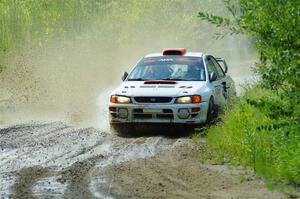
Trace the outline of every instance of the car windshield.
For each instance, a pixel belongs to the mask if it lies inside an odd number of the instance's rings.
[[[198,57],[168,56],[161,56],[159,57],[151,57],[142,59],[137,65],[128,77],[127,80],[130,81],[134,81],[157,80],[167,80],[188,81],[205,81],[206,79],[205,74],[205,70],[203,64],[202,58]]]

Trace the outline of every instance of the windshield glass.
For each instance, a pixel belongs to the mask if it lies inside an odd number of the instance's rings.
[[[159,57],[151,57],[142,59],[137,65],[128,77],[127,80],[130,81],[158,80],[168,80],[189,81],[204,81],[206,80],[205,76],[205,72],[202,59],[203,58],[197,57],[170,56],[169,56],[163,56]]]

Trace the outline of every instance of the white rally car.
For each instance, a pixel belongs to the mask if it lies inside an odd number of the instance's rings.
[[[132,133],[136,124],[173,124],[193,128],[197,125],[206,123],[212,120],[218,108],[223,106],[231,97],[236,95],[235,85],[231,77],[227,74],[227,65],[224,59],[215,57],[198,52],[188,52],[184,49],[180,48],[164,49],[162,53],[149,54],[141,59],[129,74],[124,72],[122,79],[123,83],[115,90],[111,94],[110,99],[109,110],[110,124],[114,131],[120,134]]]

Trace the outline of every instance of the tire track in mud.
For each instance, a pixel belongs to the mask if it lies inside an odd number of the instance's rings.
[[[47,157],[47,148],[51,147],[55,143],[52,137],[56,136],[65,130],[69,130],[69,127],[60,123],[46,124],[18,125],[18,128],[8,129],[9,134],[3,133],[1,139],[0,144],[2,152],[0,155],[1,160],[0,169],[7,169],[10,167],[14,170],[14,166],[18,166],[18,160],[20,163],[20,165],[25,164],[21,161],[27,161],[26,157],[30,158],[35,154],[40,157],[33,158],[39,163],[42,163],[42,156],[43,152],[46,159]],[[20,127],[24,126],[24,129]],[[2,132],[4,131],[2,128]]]
[[[47,168],[45,168],[38,166],[34,166],[36,167],[31,167],[25,168],[21,170],[16,173],[17,179],[15,183],[12,188],[14,194],[14,198],[19,199],[29,199],[34,198],[34,197],[31,190],[33,186],[37,180],[47,176],[49,171]]]
[[[102,175],[96,176],[105,168],[123,162],[151,157],[160,152],[174,147],[182,142],[177,139],[164,138],[160,136],[152,137],[124,138],[117,137],[97,130],[93,128],[88,128],[76,129],[59,122],[43,124],[33,123],[12,126],[11,128],[0,129],[0,146],[1,151],[0,158],[0,196],[4,198],[13,196],[15,198],[57,198],[86,198],[109,197],[109,195],[104,194],[93,188],[99,184],[107,183]]]
[[[67,184],[66,189],[64,193],[64,198],[94,198],[93,194],[89,191],[89,172],[95,165],[99,161],[105,156],[99,155],[97,156],[91,157],[83,161],[79,161],[74,163],[70,166],[61,171],[52,170],[48,168],[37,166],[25,168],[15,173],[17,178],[15,183],[12,188],[13,192],[13,197],[19,199],[35,198],[34,194],[32,190],[35,184],[41,179],[46,179],[52,177],[58,177],[56,181],[62,184]]]
[[[194,146],[188,138],[168,137],[149,135],[142,137],[122,138],[91,128],[73,128],[60,122],[44,124],[33,123],[15,126],[11,128],[0,129],[1,134],[0,173],[0,198],[73,198],[177,198],[285,198],[280,195],[270,193],[261,185],[254,189],[250,183],[241,183],[231,175],[202,166],[198,159],[193,159],[193,150],[185,150]]]
[[[103,155],[97,155],[99,156],[91,157],[84,161],[75,162],[75,163],[65,170],[61,172],[61,176],[58,180],[59,182],[64,183],[68,182],[68,184],[65,192],[64,195],[65,198],[94,198],[93,193],[90,192],[89,187],[89,181],[90,177],[87,175],[89,175],[89,171],[94,167],[96,163],[104,157]]]

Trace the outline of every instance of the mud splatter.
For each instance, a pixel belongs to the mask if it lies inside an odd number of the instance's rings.
[[[40,179],[46,176],[48,176],[47,175],[49,171],[47,168],[45,168],[38,166],[33,166],[35,167],[31,167],[25,168],[17,172],[16,177],[17,175],[17,179],[12,189],[14,194],[13,197],[17,199],[29,199],[34,198],[34,197],[31,190],[34,184]]]
[[[62,177],[58,179],[59,182],[64,183],[68,182],[68,185],[64,195],[65,198],[94,198],[93,194],[90,192],[89,187],[89,179],[90,179],[89,175],[92,175],[88,172],[95,166],[96,162],[101,160],[105,156],[101,155],[97,155],[99,156],[92,157],[85,160],[76,162],[70,166],[70,167],[60,173]]]

